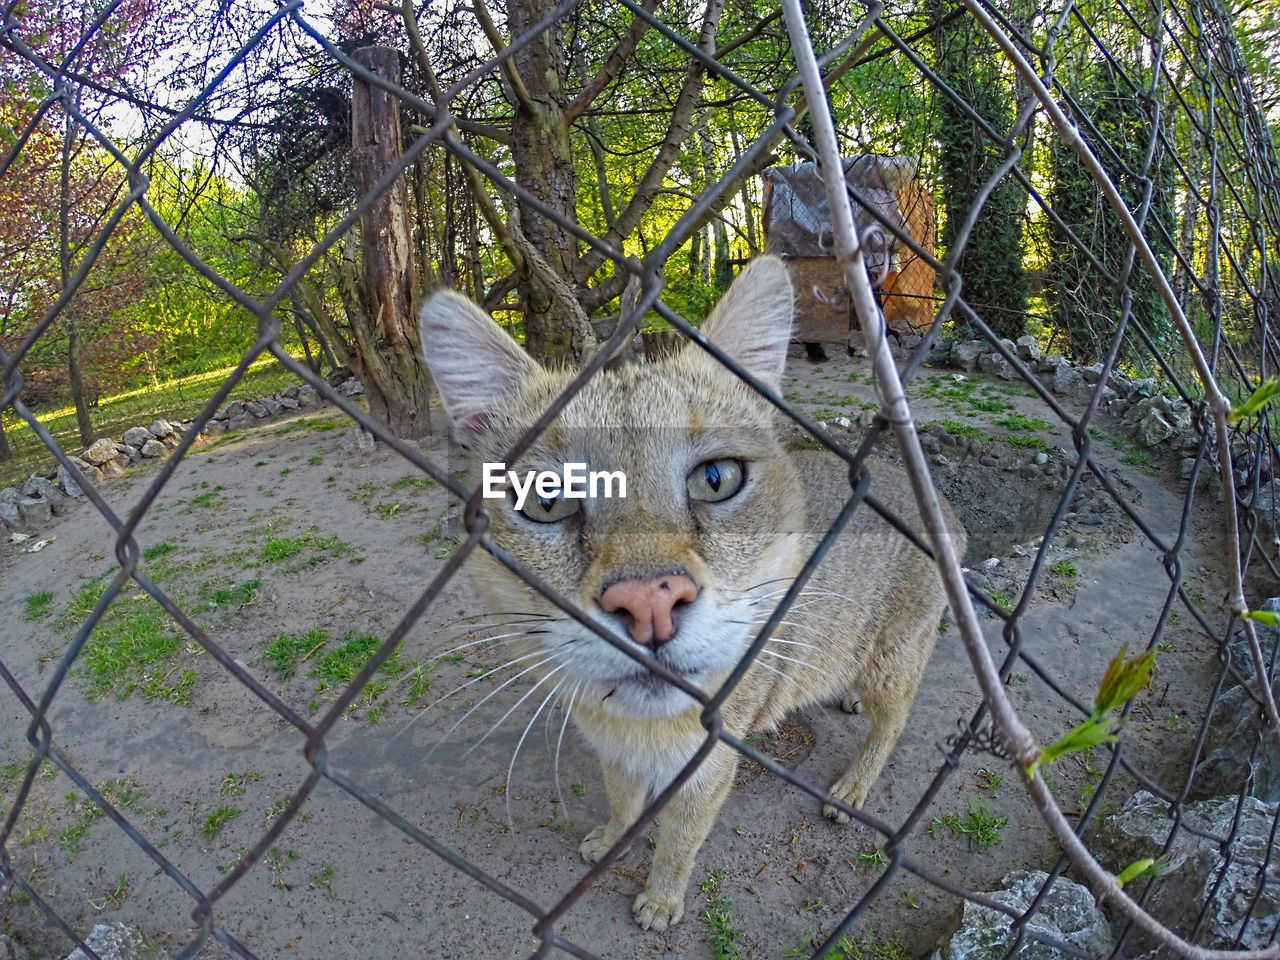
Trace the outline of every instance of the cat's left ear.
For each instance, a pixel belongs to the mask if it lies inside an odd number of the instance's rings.
[[[776,390],[780,387],[794,320],[794,293],[788,270],[778,257],[762,256],[754,259],[741,272],[713,309],[703,328],[707,337],[764,384]]]

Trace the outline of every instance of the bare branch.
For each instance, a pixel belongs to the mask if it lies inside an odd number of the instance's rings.
[[[624,69],[640,40],[650,28],[650,24],[638,15],[633,20],[627,32],[607,58],[602,66],[582,90],[565,109],[564,114],[567,122],[571,123],[582,114],[617,75]],[[643,0],[641,6],[648,12],[652,13],[658,5],[658,0]]]

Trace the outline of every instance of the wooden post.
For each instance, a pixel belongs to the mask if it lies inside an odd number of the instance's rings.
[[[432,384],[423,358],[416,313],[418,287],[405,179],[402,175],[381,195],[360,220],[360,267],[355,296],[344,298],[351,323],[356,369],[363,383],[370,411],[384,420],[397,436],[418,440],[430,434],[429,407]],[[352,166],[357,192],[363,196],[396,162],[402,153],[398,98],[355,75],[352,96]],[[393,83],[400,81],[399,52],[386,46],[366,46],[352,53],[356,62]]]

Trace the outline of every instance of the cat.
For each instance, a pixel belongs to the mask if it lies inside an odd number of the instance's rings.
[[[699,690],[718,691],[850,493],[847,464],[827,452],[789,450],[779,438],[771,404],[694,343],[667,358],[603,371],[588,382],[512,469],[557,470],[567,461],[626,475],[626,497],[527,496],[517,512],[514,493],[486,501],[492,539],[621,642],[635,644]],[[862,504],[721,711],[725,730],[738,737],[776,726],[791,710],[826,701],[861,702],[872,724],[864,745],[829,793],[859,808],[902,732],[947,601],[933,562]],[[700,703],[556,608],[483,550],[467,564],[487,604],[523,635],[518,646],[547,687],[568,702],[575,725],[600,758],[610,814],[580,842],[585,860],[596,863],[707,740]],[[507,450],[570,381],[573,371],[544,369],[475,304],[455,292],[436,292],[420,311],[424,353],[445,409],[478,461],[500,463]],[[680,920],[694,859],[731,787],[737,752],[719,743],[659,815],[659,833],[647,884],[633,902],[634,919],[645,929],[662,930]],[[783,261],[762,255],[745,267],[711,312],[703,333],[768,388],[779,391],[793,319],[793,289]],[[872,493],[918,532],[922,529],[907,478],[895,466],[868,461]],[[947,521],[958,555],[964,551],[964,532],[948,508]],[[842,822],[848,816],[829,804],[823,813]]]

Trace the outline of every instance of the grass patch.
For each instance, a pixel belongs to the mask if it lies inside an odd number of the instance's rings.
[[[184,635],[160,605],[148,595],[130,585],[120,592],[97,623],[81,655],[80,672],[89,679],[86,697],[95,702],[112,693],[123,700],[138,689],[146,700],[161,699],[182,705],[189,705],[191,688],[196,678],[195,670],[181,666],[181,655],[184,650]],[[101,592],[100,583],[92,581],[82,586],[59,614],[55,622],[61,628],[73,629],[79,626],[93,609]]]
[[[1031,418],[1015,413],[1002,418],[996,419],[993,423],[1006,429],[1017,431],[1028,431],[1048,429],[1051,424],[1037,418]]]
[[[969,816],[963,819],[953,812],[941,818],[934,817],[926,830],[926,835],[933,836],[939,829],[946,828],[953,838],[965,837],[970,848],[980,850],[987,849],[1000,841],[999,831],[1008,824],[1007,818],[989,813],[982,801],[976,798],[969,798]]]
[[[944,427],[948,433],[954,436],[962,436],[974,439],[986,439],[984,432],[978,427],[971,424],[965,424],[949,419],[929,421],[921,426],[926,429],[936,424]]]
[[[213,842],[217,834],[225,823],[240,816],[243,812],[239,809],[232,807],[221,807],[209,816],[201,827],[199,832],[209,843]]]
[[[721,887],[724,875],[724,869],[717,869],[710,874],[707,879],[699,884],[700,888],[707,897],[708,905],[699,918],[708,931],[709,943],[714,960],[741,960],[742,955],[736,943],[743,930],[733,927],[730,913],[731,901],[721,896]]]
[[[28,596],[25,601],[25,620],[32,621],[46,616],[49,612],[54,597],[51,591],[43,591]]]
[[[213,488],[191,499],[191,504],[203,508],[210,508],[214,506],[219,494],[226,488],[221,485],[218,485]]]
[[[161,542],[150,546],[144,549],[142,556],[145,561],[153,561],[163,557],[167,554],[176,549],[176,545],[166,542]]]
[[[1037,449],[1048,449],[1048,444],[1043,438],[1035,436],[1030,436],[1023,434],[1005,434],[994,437],[1013,446],[1018,447]]]
[[[303,634],[295,635],[280,634],[264,651],[263,657],[271,663],[276,671],[278,679],[285,680],[292,678],[296,673],[299,660],[305,656],[309,657],[311,653],[328,643],[329,635],[326,630],[314,629]]]

